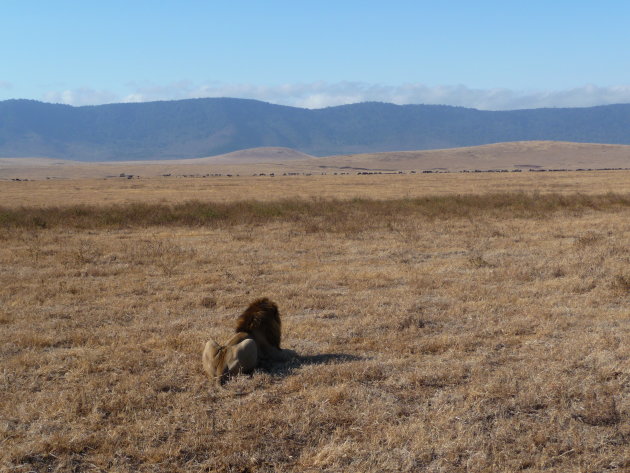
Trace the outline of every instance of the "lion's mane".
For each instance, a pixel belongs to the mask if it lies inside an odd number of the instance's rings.
[[[280,349],[281,335],[281,323],[279,311],[277,305],[267,298],[260,298],[251,303],[243,313],[237,318],[235,333],[245,332],[251,335],[260,346],[262,344],[260,339],[264,339],[267,343],[262,343],[263,347],[267,344],[275,348]]]

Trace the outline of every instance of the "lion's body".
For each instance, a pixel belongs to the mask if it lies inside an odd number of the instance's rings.
[[[206,343],[202,357],[202,361],[204,369],[210,377],[214,379],[218,384],[222,384],[228,378],[238,374],[247,374],[252,372],[258,364],[258,349],[255,341],[247,333],[241,332],[236,334],[223,346],[218,345],[215,341],[211,340]]]
[[[227,378],[240,373],[250,373],[263,360],[277,361],[284,360],[291,356],[291,352],[280,349],[281,333],[281,325],[280,316],[277,305],[273,302],[266,298],[255,300],[239,317],[236,324],[236,332],[223,347],[212,340],[206,343],[202,357],[203,366],[208,375],[215,380],[218,384],[222,384]]]

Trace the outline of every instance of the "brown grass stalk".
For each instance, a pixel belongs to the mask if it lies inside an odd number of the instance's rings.
[[[206,226],[215,227],[248,224],[264,224],[275,221],[290,221],[309,222],[327,220],[327,228],[332,228],[338,223],[356,220],[366,227],[388,221],[388,217],[442,219],[467,217],[472,218],[491,216],[517,218],[541,218],[551,216],[560,211],[578,212],[588,210],[622,210],[630,207],[630,196],[610,193],[604,195],[515,193],[499,193],[495,194],[433,196],[385,200],[355,198],[350,200],[290,199],[263,202],[255,201],[239,201],[227,203],[192,201],[176,204],[152,204],[138,203],[107,205],[75,205],[67,206],[0,208],[0,227],[29,229],[48,228],[118,228],[160,226]]]

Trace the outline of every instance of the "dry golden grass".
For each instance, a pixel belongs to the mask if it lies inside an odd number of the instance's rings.
[[[356,198],[387,199],[464,194],[480,194],[523,191],[527,192],[601,194],[611,192],[625,194],[630,192],[630,171],[598,171],[594,172],[557,172],[487,173],[469,174],[451,173],[445,174],[363,175],[332,175],[253,177],[167,178],[128,180],[123,178],[111,179],[60,180],[16,182],[0,180],[0,205],[5,207],[71,205],[80,204],[159,203],[174,203],[195,200],[218,202],[232,202],[240,200],[252,200],[263,201],[300,198],[349,199]]]
[[[182,471],[259,471],[600,472],[630,470],[630,210],[628,193],[602,196],[503,194],[435,199],[303,201],[300,218],[277,203],[224,204],[228,216],[218,220],[160,225],[131,220],[123,226],[86,218],[81,225],[58,218],[64,207],[50,212],[48,228],[5,220],[0,232],[0,469],[4,471]],[[217,391],[202,373],[200,357],[204,340],[227,338],[236,317],[252,299],[268,295],[282,308],[285,346],[301,355],[291,362],[235,380]],[[135,209],[135,216],[165,208],[146,206]],[[40,204],[38,195],[22,202]]]

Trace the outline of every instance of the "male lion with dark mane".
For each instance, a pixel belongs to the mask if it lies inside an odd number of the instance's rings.
[[[258,366],[261,361],[285,361],[291,356],[290,351],[280,349],[281,333],[281,321],[277,305],[267,298],[261,298],[250,304],[237,320],[235,334],[222,346],[211,340],[206,343],[202,357],[203,367],[210,378],[214,379],[216,384],[220,385],[232,376],[242,373],[250,373]]]

